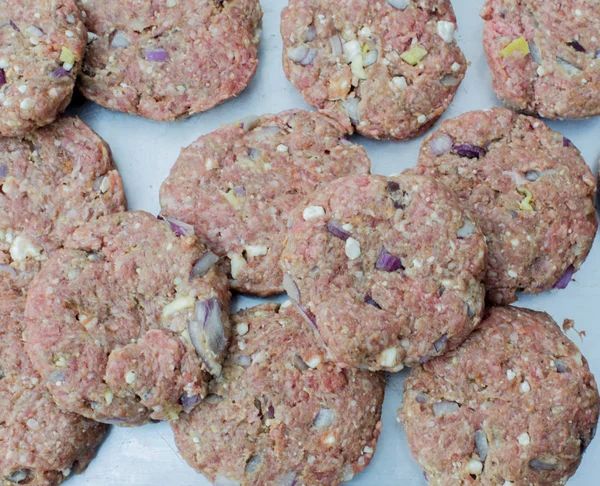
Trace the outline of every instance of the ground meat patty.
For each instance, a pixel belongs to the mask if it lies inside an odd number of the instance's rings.
[[[207,110],[241,92],[249,83],[257,69],[258,61],[257,57],[262,11],[258,0],[168,0],[160,2],[149,0],[137,0],[124,3],[120,0],[78,0],[86,16],[86,25],[91,35],[79,86],[85,97],[108,108],[157,120],[174,120]]]
[[[38,130],[21,139],[11,138],[0,138],[0,291],[25,291],[42,264],[65,240],[77,227],[98,217],[125,209],[125,198],[121,177],[115,169],[108,145],[78,118],[63,118],[49,126]]]
[[[600,17],[597,3],[587,0],[571,0],[564,2],[541,0],[489,0],[481,12],[484,21],[484,47],[492,75],[493,88],[503,102],[513,109],[550,118],[582,118],[600,114]]]
[[[189,415],[184,414],[172,424],[178,449],[186,461],[216,484],[232,486],[252,485],[261,486],[319,485],[334,486],[350,479],[367,466],[372,457],[381,428],[380,417],[384,391],[383,376],[365,371],[341,370],[325,360],[325,351],[316,344],[312,330],[289,301],[281,306],[270,303],[242,311],[232,316],[232,323],[237,334],[232,343],[221,375],[210,384],[210,396]]]
[[[322,188],[308,198],[292,213],[286,245],[280,264],[285,272],[284,283],[290,296],[314,323],[332,358],[340,366],[395,371],[443,353],[459,345],[479,323],[484,305],[484,289],[481,283],[486,265],[486,249],[483,236],[468,214],[460,209],[458,201],[449,189],[431,178],[406,173],[395,177],[359,175],[338,180]]]
[[[228,310],[230,296],[225,276],[217,266],[202,266],[205,249],[193,235],[177,236],[168,225],[145,212],[131,212],[107,216],[78,228],[65,245],[65,249],[58,250],[43,267],[30,288],[26,309],[26,348],[34,366],[46,382],[56,402],[63,408],[103,422],[127,425],[141,424],[150,417],[156,420],[175,419],[182,409],[191,409],[205,394],[206,370],[218,375],[229,335]]]
[[[599,400],[597,387],[586,360],[547,314],[513,307],[490,308],[486,321],[457,350],[414,369],[404,384],[405,390],[403,407],[399,412],[413,453],[432,485],[520,485],[562,486],[578,467],[583,453],[593,437],[598,418]]]
[[[71,99],[76,78],[80,70],[87,40],[87,33],[79,10],[73,0],[21,0],[3,2],[0,11],[0,136],[22,136],[37,128],[51,123],[66,107]]]
[[[456,25],[455,15],[449,0],[300,0],[291,0],[282,13],[281,31],[283,39],[283,65],[286,75],[310,105],[326,111],[343,121],[349,130],[354,129],[367,137],[380,138],[403,139],[416,136],[431,127],[449,105],[466,72],[466,60],[453,38]]]
[[[25,302],[21,296],[3,294],[0,302],[0,484],[7,486],[17,483],[32,486],[47,486],[59,484],[73,472],[81,472],[87,467],[103,437],[106,430],[105,426],[72,413],[60,411],[49,394],[44,383],[35,371],[26,355],[22,338],[22,325]]]
[[[251,123],[241,123],[225,126],[210,134],[202,137],[184,150],[161,189],[161,203],[163,215],[180,219],[194,226],[197,234],[220,256],[226,256],[226,264],[232,286],[234,290],[266,296],[282,292],[282,273],[277,266],[283,246],[287,220],[292,209],[305,197],[322,184],[346,175],[369,172],[370,162],[363,148],[349,143],[343,137],[344,129],[330,118],[315,112],[293,110],[276,115],[266,115]]]
[[[489,252],[489,262],[486,279],[487,299],[496,304],[514,302],[518,291],[537,293],[556,287],[564,288],[590,252],[598,224],[594,205],[596,179],[576,148],[560,134],[551,130],[540,120],[497,108],[486,111],[474,111],[444,122],[438,131],[424,141],[419,158],[419,172],[438,178],[455,191],[464,206],[471,211],[486,236]]]

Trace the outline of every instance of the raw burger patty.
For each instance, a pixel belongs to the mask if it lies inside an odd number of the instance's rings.
[[[308,198],[293,212],[281,265],[285,272],[284,283],[289,295],[315,324],[316,330],[329,349],[331,357],[339,366],[396,371],[440,354],[459,345],[479,323],[484,305],[484,289],[482,283],[486,262],[486,249],[483,236],[466,212],[462,211],[457,200],[450,190],[431,178],[405,173],[395,177],[359,175],[338,180],[322,188]]]
[[[85,97],[108,108],[157,120],[174,120],[207,110],[239,93],[249,84],[259,64],[257,57],[262,11],[258,0],[169,0],[165,1],[139,0],[124,3],[120,0],[78,0],[86,16],[86,25],[91,35],[79,86]]]
[[[421,149],[418,171],[439,179],[456,192],[465,208],[471,211],[485,235],[490,253],[486,282],[488,300],[497,304],[514,302],[518,291],[537,294],[553,287],[564,288],[590,252],[598,224],[594,205],[596,179],[576,148],[559,133],[552,131],[540,120],[498,108],[490,110],[470,112],[443,123],[438,131],[425,140]]]
[[[354,130],[368,137],[400,140],[417,136],[432,126],[450,104],[466,70],[466,61],[453,36],[456,26],[456,19],[449,0],[291,0],[282,13],[281,32],[283,39],[283,66],[287,77],[310,105],[326,111],[343,121],[349,131]]]
[[[172,426],[179,451],[189,464],[216,484],[235,486],[325,485],[334,486],[350,479],[367,466],[372,457],[381,428],[380,417],[384,391],[383,376],[364,371],[342,370],[325,361],[324,350],[317,345],[310,327],[289,301],[281,306],[270,303],[242,311],[232,316],[232,323],[237,334],[232,343],[221,376],[209,383],[210,396],[188,415],[184,413]]]
[[[538,114],[547,118],[583,118],[600,114],[600,15],[597,2],[588,0],[572,0],[565,2],[542,0],[488,0],[481,13],[484,20],[484,47],[492,76],[493,87],[500,99],[510,108],[532,114]]]
[[[406,381],[403,407],[399,412],[413,454],[423,469],[431,485],[462,485],[509,486],[513,485],[562,486],[578,467],[582,454],[593,437],[598,418],[599,400],[596,384],[587,362],[547,314],[513,307],[490,308],[488,317],[461,347],[445,356],[437,358],[420,367],[414,368]]]
[[[131,212],[107,216],[78,228],[65,245],[65,249],[58,250],[43,267],[30,288],[26,310],[26,349],[57,403],[63,408],[103,422],[124,425],[138,425],[149,419],[164,420],[177,418],[182,409],[190,409],[205,395],[206,369],[218,375],[229,335],[228,310],[230,296],[225,276],[217,266],[200,268],[205,249],[194,236],[177,236],[167,224],[144,212]]]
[[[33,368],[26,354],[22,340],[24,299],[15,295],[3,295],[0,302],[0,484],[7,486],[14,484],[26,484],[30,486],[52,486],[60,483],[73,472],[79,473],[85,469],[92,458],[106,431],[106,426],[72,413],[59,411],[45,385]]]
[[[344,131],[340,125],[321,113],[294,110],[275,115],[266,115],[251,123],[234,124],[222,127],[216,131],[199,139],[183,151],[161,189],[162,215],[179,219],[193,225],[198,236],[218,255],[225,256],[232,288],[238,291],[266,296],[282,292],[282,273],[278,268],[288,216],[293,208],[320,185],[346,175],[369,172],[370,162],[364,150],[342,138]]]
[[[83,23],[81,13],[73,0],[8,0],[3,2],[0,11],[0,136],[22,136],[37,128],[51,123],[68,105],[72,96],[76,78],[80,70],[87,40],[87,32]]]
[[[121,177],[115,169],[109,149],[102,139],[78,118],[62,118],[50,126],[38,130],[20,140],[15,138],[0,138],[0,293],[6,291],[26,291],[32,278],[39,270],[41,265],[56,249],[61,247],[68,236],[81,224],[107,214],[124,210],[126,202]]]

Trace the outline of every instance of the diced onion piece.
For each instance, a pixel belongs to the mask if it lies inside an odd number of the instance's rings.
[[[117,31],[114,35],[111,41],[110,46],[112,48],[126,48],[130,46],[129,40],[125,34],[121,31]]]
[[[447,346],[448,337],[446,333],[443,336],[434,342],[434,347],[437,353],[439,354],[443,353],[446,350]]]
[[[259,455],[252,455],[248,460],[245,467],[245,473],[249,474],[253,474],[259,467],[262,462],[262,457]]]
[[[537,472],[544,471],[550,471],[556,469],[556,465],[542,460],[540,459],[534,459],[529,462],[529,467],[533,470]]]
[[[521,36],[510,43],[503,49],[500,52],[500,57],[504,58],[510,55],[515,52],[519,52],[524,56],[529,54],[530,52],[529,46],[525,38],[526,37]]]
[[[31,37],[42,37],[44,33],[41,29],[33,25],[32,25],[25,29],[25,34],[26,34]]]
[[[236,364],[245,368],[249,367],[250,366],[252,361],[251,357],[246,355],[241,355],[243,356],[237,356],[236,359]]]
[[[486,434],[483,430],[476,430],[475,433],[475,447],[478,454],[481,460],[485,462],[488,454],[488,442]]]
[[[574,39],[573,41],[567,43],[567,45],[568,45],[578,52],[585,53],[586,51],[586,49],[580,44],[578,40]]]
[[[567,287],[571,281],[572,278],[575,271],[574,266],[570,265],[565,271],[561,278],[558,281],[554,286],[555,289],[563,289],[567,288]]]
[[[70,76],[70,75],[69,71],[68,71],[61,66],[59,66],[55,71],[51,73],[51,76],[55,78],[60,78]]]
[[[7,81],[6,82],[6,77],[4,69],[1,69],[0,67],[0,87],[2,87]]]
[[[448,153],[452,149],[453,145],[453,140],[451,136],[447,134],[440,134],[437,135],[429,141],[429,146],[434,155],[439,156]]]
[[[473,222],[468,219],[466,219],[464,224],[463,225],[457,232],[457,236],[459,239],[463,239],[468,237],[474,234],[475,232],[475,226]]]
[[[565,373],[567,370],[567,368],[563,361],[560,359],[556,359],[555,362],[556,369],[558,373]]]
[[[240,186],[235,186],[233,189],[234,194],[238,197],[244,197],[246,194],[245,189],[243,185],[238,185]]]
[[[445,87],[454,87],[459,85],[460,83],[460,79],[450,74],[446,74],[441,78],[440,83]]]
[[[240,486],[240,483],[236,481],[231,480],[222,476],[217,476],[214,483],[214,486]]]
[[[538,64],[542,64],[542,58],[539,49],[535,43],[531,42],[528,45],[531,57],[533,61],[534,62]]]
[[[402,264],[401,259],[391,254],[384,248],[383,248],[380,253],[375,266],[377,269],[382,270],[388,272],[395,272],[404,268]]]
[[[351,98],[344,101],[342,105],[344,109],[348,115],[353,125],[358,125],[360,121],[359,105],[360,99],[358,98]]]
[[[169,58],[168,53],[163,49],[153,49],[151,50],[143,50],[143,53],[146,59],[151,62],[166,62]]]
[[[10,20],[9,23],[10,25],[15,31],[20,32],[20,30],[19,28],[13,20]]]
[[[309,42],[313,41],[316,37],[316,29],[314,25],[310,25],[307,30],[305,34],[305,41]]]
[[[371,296],[367,295],[364,300],[365,303],[373,306],[377,308],[378,309],[382,309],[382,308]]]
[[[8,274],[12,277],[14,278],[18,275],[15,269],[9,265],[5,264],[1,264],[0,267],[0,274]]]
[[[165,217],[161,215],[157,215],[157,219],[168,222],[175,234],[179,237],[185,236],[194,235],[194,227],[182,221],[175,219],[176,218]]]
[[[433,408],[434,414],[437,417],[454,414],[459,411],[459,405],[455,402],[442,401],[437,403],[433,404]]]
[[[472,144],[467,143],[463,144],[457,144],[453,145],[453,149],[458,155],[462,157],[466,157],[472,159],[478,159],[486,155],[487,151],[483,148],[479,146]]]
[[[379,53],[378,55],[378,50],[371,50],[364,56],[363,65],[364,67],[368,67],[376,63],[378,59]]]
[[[362,50],[360,42],[357,40],[352,40],[343,44],[344,59],[347,64],[351,63],[357,55],[362,54]]]
[[[200,278],[206,275],[211,268],[219,261],[219,257],[210,251],[207,251],[202,255],[194,265],[190,273],[190,279]]]
[[[525,173],[525,178],[527,181],[534,182],[538,180],[541,175],[541,172],[536,170],[530,170]]]
[[[573,144],[571,140],[564,136],[563,137],[563,147],[568,147],[573,146]]]
[[[190,339],[200,358],[204,363],[212,374],[216,375],[220,374],[221,366],[218,361],[221,355],[224,351],[227,343],[225,332],[221,317],[221,311],[219,301],[214,297],[201,302],[197,301],[195,311],[195,320],[188,323],[188,331]]]
[[[557,57],[557,63],[566,71],[569,76],[574,76],[582,72],[581,71],[581,70],[577,67],[565,60],[559,57]]]
[[[330,43],[332,51],[333,56],[338,57],[342,55],[343,53],[343,46],[342,41],[339,35],[335,35],[330,38]]]
[[[321,408],[318,413],[313,422],[313,427],[317,428],[321,428],[330,426],[335,420],[337,415],[335,411],[327,408]]]
[[[296,63],[302,64],[308,57],[311,49],[307,46],[303,45],[299,45],[294,47],[288,48],[287,53],[289,59]]]
[[[394,8],[401,10],[405,10],[408,6],[410,4],[410,0],[387,0],[387,3]]]
[[[290,275],[286,272],[283,277],[283,285],[284,289],[288,295],[289,298],[296,303],[300,303],[300,292],[297,286]]]
[[[429,52],[422,47],[417,45],[404,52],[400,55],[401,59],[412,66],[416,66]]]
[[[196,395],[190,396],[186,394],[180,398],[180,403],[182,406],[184,412],[187,413],[191,412],[194,407],[201,401],[200,396]]]
[[[327,224],[327,230],[334,236],[345,241],[350,237],[350,233],[344,230],[341,222],[331,218]]]
[[[352,73],[357,79],[362,80],[367,79],[367,75],[364,69],[363,64],[363,57],[361,53],[358,53],[354,58],[351,63],[351,69]]]
[[[296,484],[296,479],[297,474],[293,472],[282,475],[277,481],[276,486],[295,486]]]

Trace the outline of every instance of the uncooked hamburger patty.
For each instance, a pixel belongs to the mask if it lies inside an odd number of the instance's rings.
[[[206,250],[193,235],[177,236],[168,224],[145,212],[130,212],[107,216],[81,227],[69,238],[64,249],[59,250],[47,261],[30,288],[26,309],[26,348],[34,366],[48,385],[49,390],[60,407],[99,421],[121,425],[137,425],[149,419],[164,420],[177,418],[182,409],[189,410],[205,396],[207,371],[218,375],[229,335],[228,310],[230,296],[225,276],[218,267],[204,265]]]
[[[583,453],[593,437],[598,418],[599,400],[596,384],[585,359],[547,314],[513,307],[490,308],[486,321],[458,349],[414,369],[404,384],[405,391],[403,407],[399,412],[413,454],[423,469],[431,485],[456,485],[479,484],[486,486],[511,485],[562,486],[578,467]]]
[[[282,13],[281,30],[283,41],[283,66],[287,77],[301,93],[307,103],[325,111],[342,121],[349,131],[355,130],[366,137],[400,140],[416,136],[430,128],[447,108],[466,72],[466,61],[453,36],[456,26],[456,19],[449,0],[291,0]]]
[[[26,291],[32,278],[39,270],[43,262],[57,249],[61,247],[68,236],[80,225],[104,215],[124,210],[126,202],[121,177],[115,169],[108,145],[78,118],[62,118],[51,125],[33,132],[22,139],[10,138],[0,138],[0,291]]]
[[[322,184],[347,175],[369,172],[370,162],[363,148],[350,143],[343,138],[344,130],[337,122],[319,113],[293,110],[276,115],[266,115],[251,123],[238,123],[222,127],[216,131],[199,139],[183,151],[161,189],[162,215],[182,220],[194,226],[197,235],[217,254],[224,257],[232,288],[238,291],[265,296],[283,292],[281,272],[278,263],[283,246],[288,216],[293,208],[305,197]]]
[[[84,96],[104,107],[157,120],[174,120],[207,110],[239,93],[248,85],[258,66],[257,57],[262,11],[258,0],[180,0],[123,2],[119,0],[78,0],[86,16],[86,25],[91,35],[79,86]]]
[[[24,300],[21,296],[3,294],[0,303],[0,484],[7,486],[15,484],[26,484],[30,486],[53,486],[59,484],[71,474],[83,471],[87,466],[104,436],[107,427],[75,414],[61,411],[55,404],[43,381],[33,368],[26,354],[22,340]]]
[[[317,191],[296,208],[292,214],[281,266],[287,274],[283,279],[288,294],[314,323],[317,332],[328,347],[332,360],[341,366],[393,371],[427,360],[459,345],[479,323],[484,305],[484,288],[482,283],[486,262],[486,249],[483,236],[468,214],[461,209],[457,200],[450,190],[431,178],[405,173],[395,177],[360,175],[337,180]]]
[[[184,414],[172,424],[178,449],[188,463],[216,484],[235,486],[323,485],[334,486],[350,479],[366,467],[371,460],[381,428],[380,417],[384,391],[383,376],[365,371],[341,370],[326,360],[324,349],[317,345],[309,325],[289,301],[281,306],[270,303],[242,311],[232,316],[232,323],[237,334],[232,343],[221,375],[209,384],[210,396],[188,415]]]
[[[489,251],[489,263],[486,277],[487,299],[495,304],[515,302],[518,291],[536,294],[555,287],[564,288],[590,252],[598,224],[594,205],[596,179],[576,148],[559,133],[552,131],[540,120],[497,108],[486,111],[474,111],[444,122],[438,131],[424,141],[419,158],[418,171],[441,180],[457,194],[464,207],[471,211],[485,235]]]
[[[593,1],[573,0],[566,3],[543,0],[488,0],[481,13],[484,20],[484,47],[491,72],[493,87],[500,99],[510,108],[532,114],[538,114],[547,118],[583,118],[600,114],[600,16],[597,4]]]
[[[2,2],[0,10],[0,136],[22,136],[37,128],[51,123],[67,106],[71,100],[76,78],[80,70],[87,40],[87,33],[79,10],[73,0],[15,0]]]

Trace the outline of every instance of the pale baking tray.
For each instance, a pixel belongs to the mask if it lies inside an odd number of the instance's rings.
[[[292,108],[309,108],[285,78],[281,65],[280,13],[287,0],[261,0],[265,14],[258,72],[248,89],[237,98],[188,120],[175,123],[158,123],[105,110],[89,102],[75,111],[110,144],[125,185],[130,209],[143,209],[155,214],[159,211],[158,192],[181,148],[223,124],[233,122],[251,114],[273,113]],[[113,427],[95,459],[84,474],[68,480],[69,486],[96,485],[176,486],[207,486],[209,482],[189,467],[178,455],[169,424],[161,423],[130,429]],[[549,292],[540,296],[520,298],[519,305],[548,312],[560,323],[567,317],[575,320],[577,329],[587,332],[582,341],[572,330],[569,335],[588,359],[593,372],[600,378],[600,326],[598,322],[600,299],[600,240],[581,270],[566,290]],[[374,458],[366,470],[349,483],[353,486],[423,486],[427,484],[420,469],[411,457],[404,434],[396,419],[396,411],[401,404],[402,384],[405,372],[389,378],[383,413],[384,428]],[[500,104],[491,89],[488,71],[482,47],[482,22],[478,15],[484,0],[453,0],[460,28],[456,36],[470,64],[466,78],[444,118],[452,117],[471,110],[488,108]],[[396,173],[415,165],[422,138],[402,143],[372,141],[356,137],[355,141],[364,145],[373,162],[373,172],[383,174]],[[550,123],[551,127],[563,133],[579,147],[588,163],[596,174],[600,149],[600,118],[582,121]],[[600,484],[597,471],[600,460],[600,438],[592,442],[576,475],[569,482],[569,486],[590,486]],[[239,298],[234,301],[235,309],[259,304],[259,299]]]

